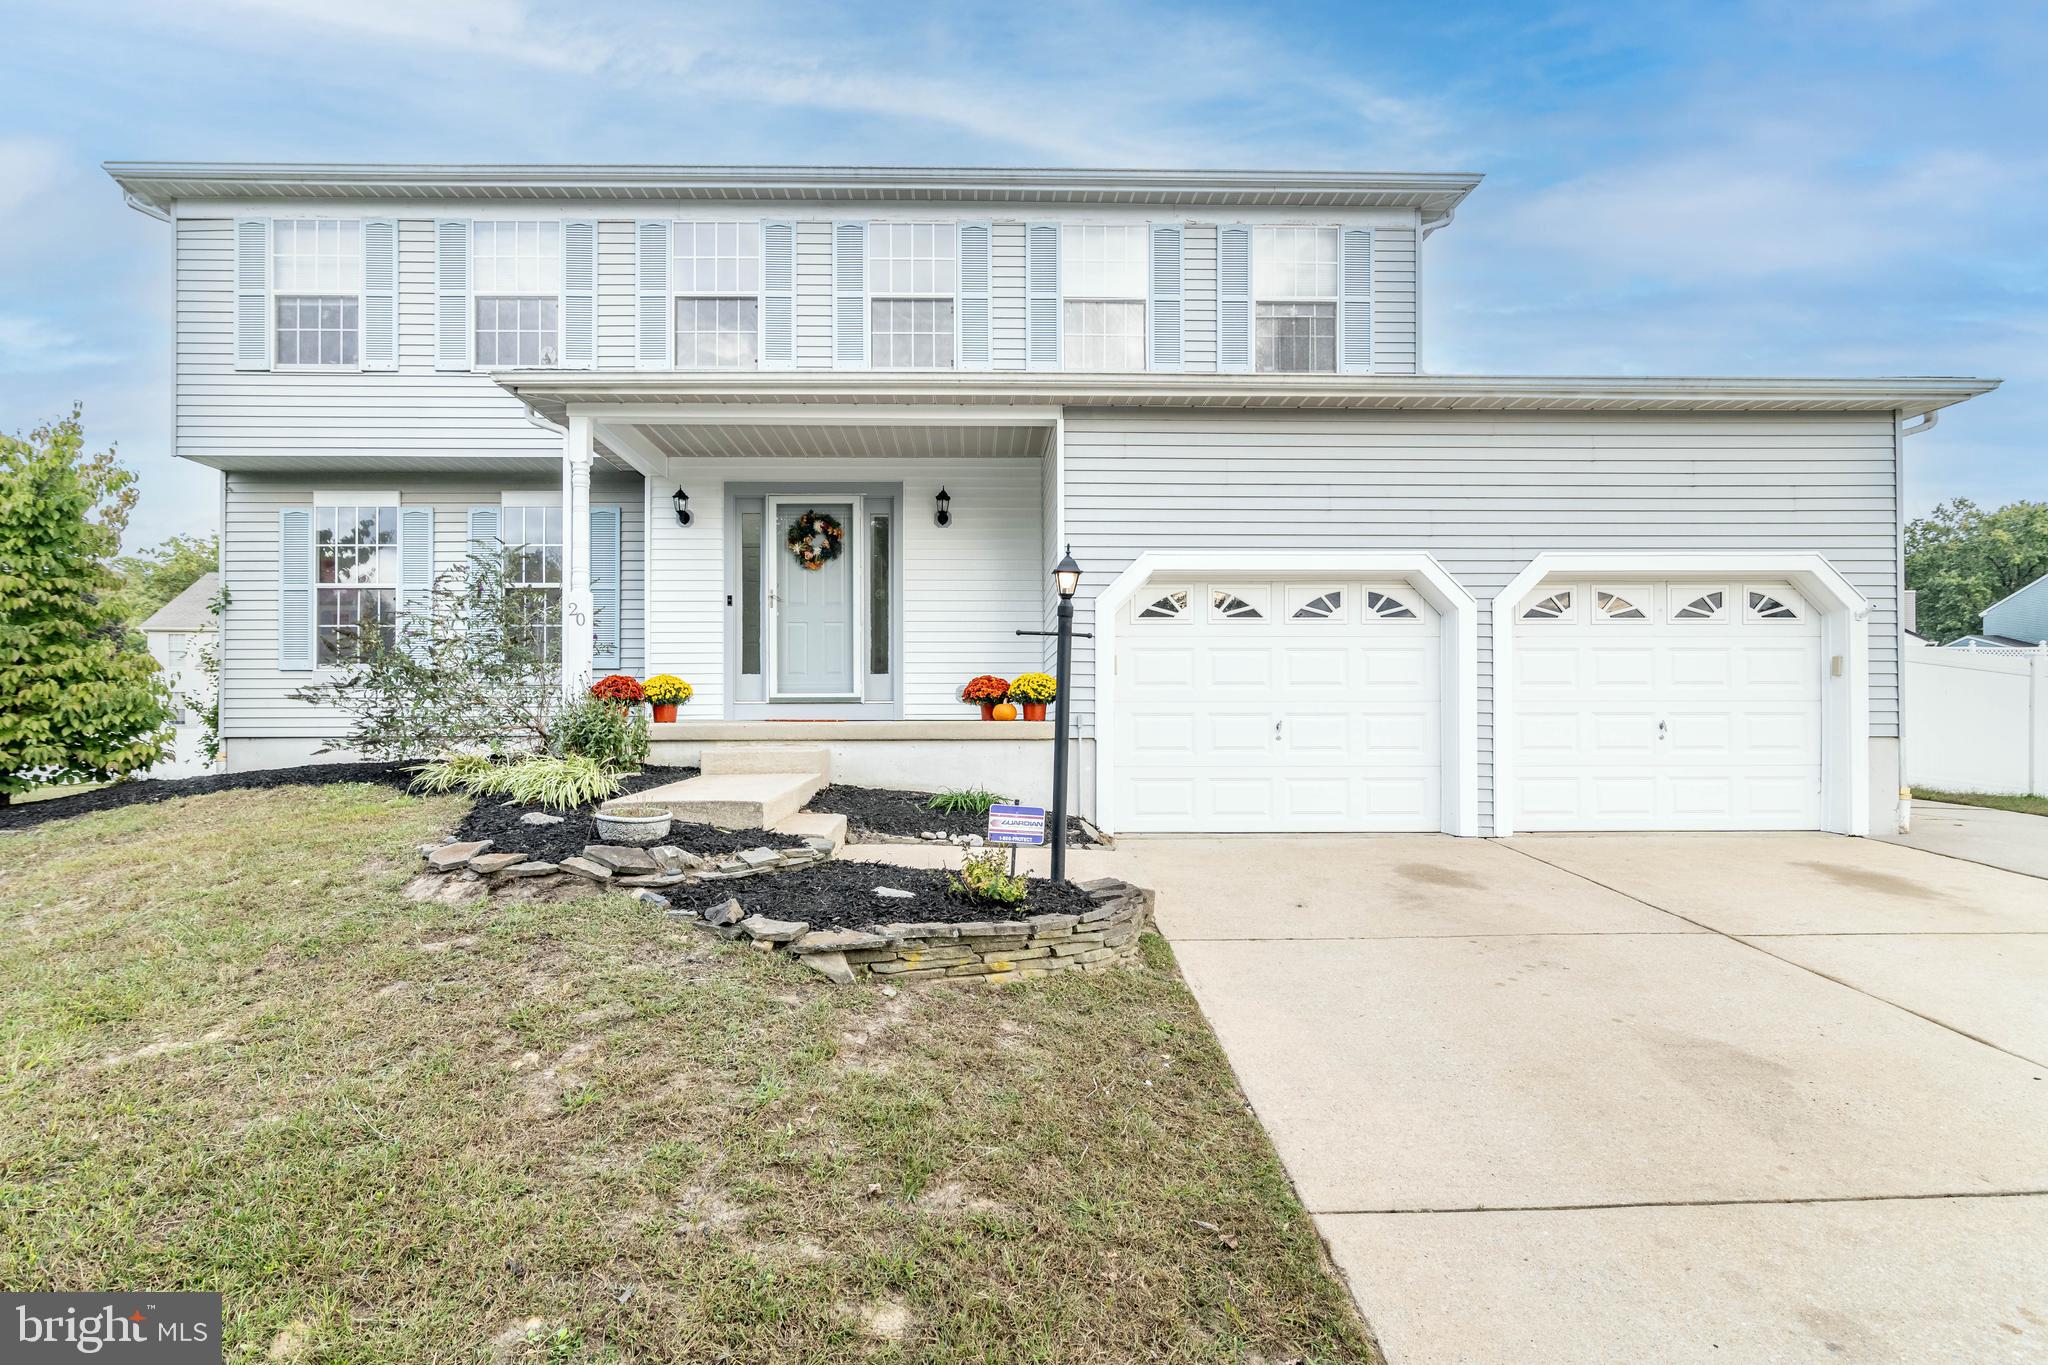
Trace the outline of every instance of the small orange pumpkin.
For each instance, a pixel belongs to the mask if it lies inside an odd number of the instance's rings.
[[[1018,715],[1018,707],[1006,701],[994,705],[992,709],[992,718],[998,721],[1004,721],[1015,720]]]

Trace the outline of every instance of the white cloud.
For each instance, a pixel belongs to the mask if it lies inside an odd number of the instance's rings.
[[[35,316],[0,313],[0,368],[19,374],[39,374],[112,363],[117,357],[115,353]]]

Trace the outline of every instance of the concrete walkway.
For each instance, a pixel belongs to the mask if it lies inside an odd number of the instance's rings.
[[[1076,861],[1080,876],[1112,870],[1160,889],[1159,920],[1254,1104],[1392,1363],[2012,1361],[2048,1360],[2048,904],[2038,880],[1902,847],[1820,835],[1525,837],[1504,844],[1419,836],[1135,840]]]
[[[1911,828],[1908,834],[1883,836],[1883,841],[2048,879],[2048,817],[1982,807],[1916,800],[1913,804]]]

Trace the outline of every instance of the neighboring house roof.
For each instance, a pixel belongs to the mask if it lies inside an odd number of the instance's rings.
[[[2044,574],[1983,609],[1988,612],[2040,591],[2048,592],[2048,574]]]
[[[213,628],[214,620],[208,605],[218,591],[219,573],[205,573],[145,621],[140,628],[145,632],[195,632]]]
[[[1972,634],[1951,641],[1946,648],[1965,648],[1976,647],[2007,649],[2011,648],[2032,649],[2037,647],[2037,642],[1997,634]]]
[[[1318,171],[626,165],[370,164],[161,162],[102,163],[135,208],[162,217],[183,198],[283,199],[692,200],[866,201],[1162,204],[1195,206],[1410,207],[1434,218],[1449,214],[1483,179],[1479,174]]]

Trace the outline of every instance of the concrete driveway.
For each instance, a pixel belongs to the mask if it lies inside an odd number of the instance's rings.
[[[1507,843],[1401,836],[1138,840],[1080,863],[1086,875],[1109,869],[1159,888],[1158,921],[1391,1362],[1418,1362],[2037,1361],[2048,1351],[2048,882],[1872,840],[1796,835],[1522,837]]]

